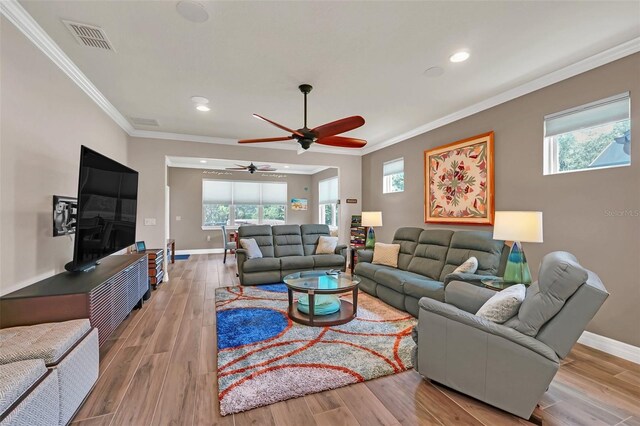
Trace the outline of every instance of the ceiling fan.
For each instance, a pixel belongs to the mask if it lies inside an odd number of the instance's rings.
[[[360,148],[365,146],[367,141],[360,139],[338,136],[337,135],[344,133],[362,126],[366,121],[360,116],[353,116],[334,121],[311,129],[307,128],[307,94],[311,92],[312,86],[308,84],[301,84],[298,89],[304,94],[304,126],[298,130],[293,130],[257,114],[253,114],[253,116],[269,123],[291,134],[290,136],[269,138],[251,139],[239,140],[239,144],[286,141],[295,139],[305,151],[314,143],[331,146],[351,148]]]
[[[245,166],[237,164],[235,165],[239,167],[226,168],[226,170],[247,171],[251,174],[253,174],[257,171],[261,172],[270,171],[276,171],[277,169],[276,168],[272,168],[271,166],[267,164],[259,165],[255,165],[251,162],[250,164]]]

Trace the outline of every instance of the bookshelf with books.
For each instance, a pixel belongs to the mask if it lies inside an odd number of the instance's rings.
[[[357,260],[357,249],[363,249],[365,246],[366,235],[367,229],[361,225],[361,215],[352,215],[351,219],[350,236],[350,269],[352,274]]]

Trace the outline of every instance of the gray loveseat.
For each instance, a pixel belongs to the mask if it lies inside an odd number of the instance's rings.
[[[296,272],[314,270],[323,270],[338,269],[344,271],[346,264],[346,245],[338,245],[333,254],[316,254],[316,249],[320,236],[330,236],[330,231],[328,225],[316,224],[307,224],[303,225],[259,225],[241,226],[238,230],[239,239],[248,238],[255,239],[262,253],[263,258],[248,259],[246,250],[240,248],[236,251],[238,274],[241,285],[255,285],[281,282],[284,276]]]
[[[360,289],[376,297],[397,308],[418,316],[420,298],[426,297],[440,301],[444,301],[446,285],[455,280],[478,283],[488,276],[503,276],[509,249],[502,241],[492,240],[492,232],[480,231],[456,231],[441,229],[425,229],[414,227],[398,228],[394,236],[393,243],[400,244],[400,251],[397,268],[371,263],[373,252],[364,250],[358,251],[358,262],[353,272],[361,278]],[[454,270],[472,256],[478,258],[479,266],[476,274],[453,274]]]

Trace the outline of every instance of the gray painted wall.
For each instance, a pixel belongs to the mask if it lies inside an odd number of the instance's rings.
[[[127,135],[79,88],[52,62],[3,17],[0,23],[0,72],[2,124],[0,132],[0,202],[1,208],[0,235],[0,294],[8,293],[64,270],[64,266],[73,256],[73,236],[52,237],[52,195],[75,196],[77,192],[80,146],[84,144],[123,163],[127,162]]]
[[[363,197],[365,210],[383,210],[383,226],[375,232],[380,241],[390,241],[396,228],[403,226],[436,226],[423,224],[423,150],[489,131],[495,131],[496,210],[538,210],[544,212],[544,244],[523,244],[533,273],[537,277],[537,268],[543,255],[553,250],[564,250],[574,253],[584,266],[599,274],[611,295],[589,327],[590,331],[640,347],[640,310],[638,306],[640,295],[640,146],[633,145],[632,166],[548,176],[543,176],[543,119],[544,115],[627,91],[631,92],[632,141],[640,141],[640,78],[640,54],[635,54],[408,140],[364,156],[362,162]],[[405,157],[405,192],[382,195],[382,163],[400,157]],[[618,217],[608,212],[632,212]]]
[[[176,240],[176,250],[223,248],[221,230],[202,230],[202,179],[219,180],[281,182],[287,182],[288,200],[292,198],[311,198],[311,175],[287,174],[287,178],[274,178],[266,174],[257,173],[253,175],[246,172],[228,172],[232,175],[218,175],[206,173],[202,169],[180,168],[168,167],[168,184],[170,188],[170,205],[171,221],[170,236]],[[311,203],[309,200],[309,211],[293,211],[288,202],[287,222],[293,224],[311,223]],[[181,220],[177,221],[175,216],[181,216]],[[206,241],[209,235],[211,241]]]

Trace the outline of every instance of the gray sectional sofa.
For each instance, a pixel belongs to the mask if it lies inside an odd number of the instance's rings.
[[[239,280],[242,285],[255,285],[281,282],[284,276],[296,272],[312,270],[323,270],[338,269],[344,271],[346,264],[346,245],[338,245],[333,254],[316,254],[316,247],[320,236],[330,236],[330,231],[328,225],[316,224],[306,224],[304,225],[259,225],[241,226],[238,230],[239,239],[248,238],[255,239],[262,253],[263,258],[247,259],[247,252],[243,249],[237,249],[236,254]]]
[[[480,283],[481,279],[491,276],[503,276],[509,250],[503,241],[492,240],[492,232],[480,231],[456,231],[441,229],[425,229],[414,227],[398,228],[394,236],[393,243],[400,244],[400,251],[397,268],[371,263],[374,252],[364,250],[358,251],[358,262],[353,272],[361,278],[360,289],[399,309],[406,311],[417,317],[419,312],[419,301],[422,296],[444,302],[446,285],[453,280]],[[478,258],[479,266],[476,274],[453,274],[454,270],[472,256]]]

